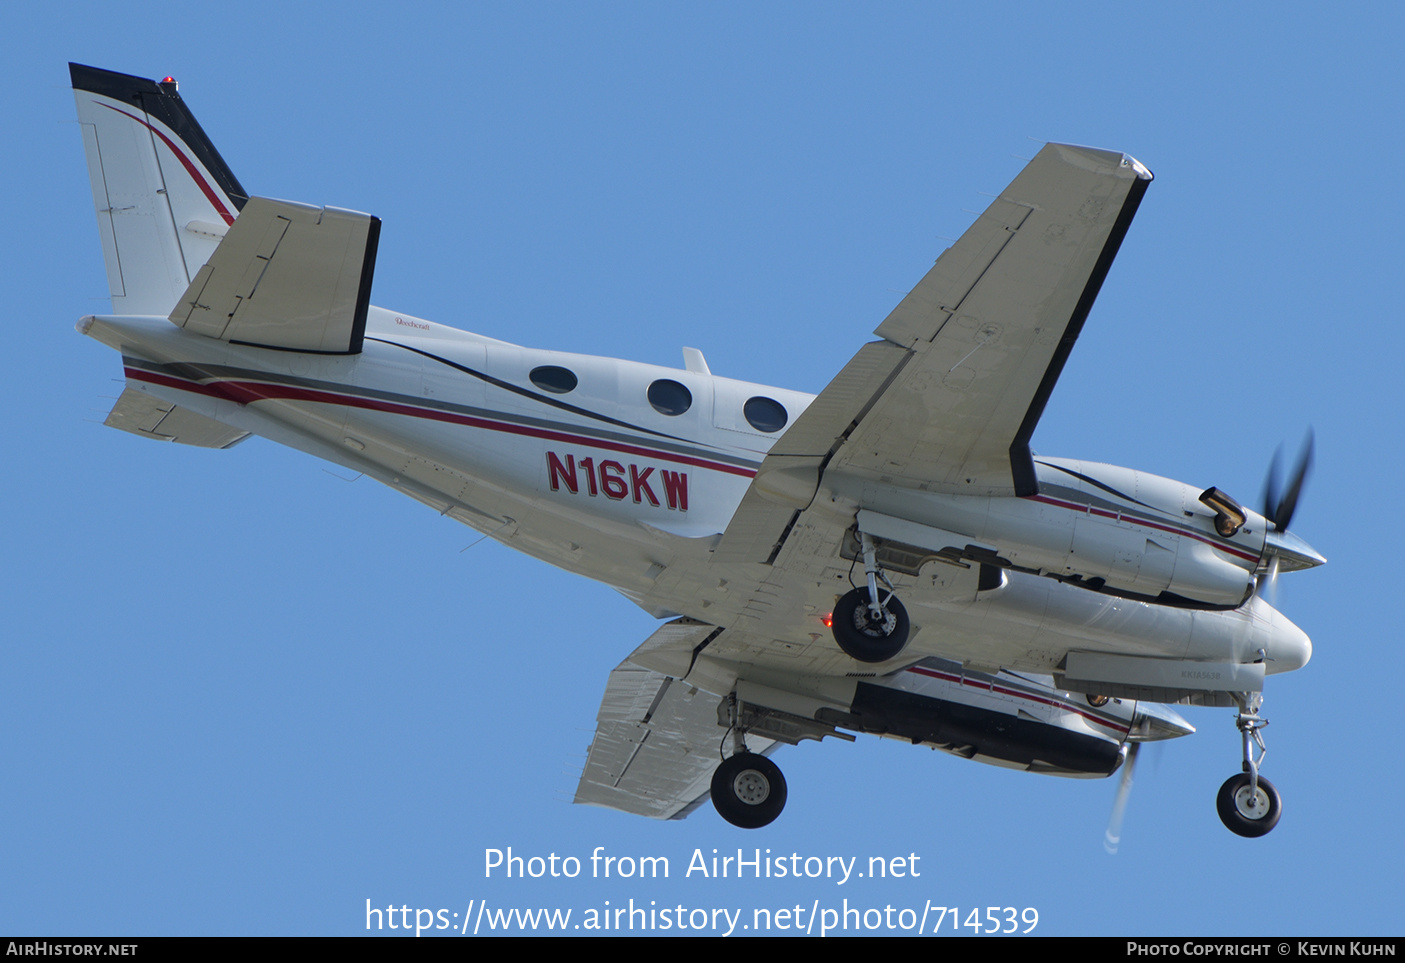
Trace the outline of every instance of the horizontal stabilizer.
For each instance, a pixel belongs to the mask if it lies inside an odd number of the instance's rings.
[[[200,414],[184,409],[137,389],[126,387],[103,424],[149,438],[202,447],[223,449],[231,447],[248,437],[249,432],[230,427]]]
[[[170,321],[193,332],[232,342],[290,350],[323,353],[357,353],[361,352],[380,226],[378,217],[329,207],[322,208],[262,198],[251,198],[171,313]]]

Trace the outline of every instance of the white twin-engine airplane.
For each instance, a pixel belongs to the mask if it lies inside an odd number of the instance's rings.
[[[1034,456],[1028,443],[1152,175],[1124,153],[1048,144],[919,282],[818,397],[714,376],[698,350],[684,347],[684,370],[522,347],[370,306],[380,221],[366,214],[247,196],[168,79],[158,82],[74,64],[71,68],[114,312],[81,319],[78,330],[122,353],[127,385],[105,423],[150,438],[225,449],[254,433],[366,474],[509,546],[614,587],[665,622],[610,674],[576,800],[658,818],[682,818],[709,798],[726,821],[751,829],[771,823],[786,804],[786,781],[769,757],[780,744],[860,732],[899,738],[991,764],[1065,776],[1110,776],[1144,743],[1195,731],[1169,704],[1236,707],[1244,767],[1220,788],[1216,808],[1232,832],[1259,837],[1279,820],[1280,795],[1258,771],[1265,752],[1260,711],[1264,677],[1306,665],[1311,641],[1262,596],[1279,571],[1312,568],[1325,560],[1287,529],[1310,463],[1310,446],[1286,486],[1271,484],[1262,515],[1226,494],[1114,466]]]

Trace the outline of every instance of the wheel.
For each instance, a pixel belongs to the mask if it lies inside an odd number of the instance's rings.
[[[886,601],[887,618],[880,621],[872,620],[867,589],[854,589],[841,598],[833,610],[831,630],[837,643],[844,652],[856,660],[867,663],[879,663],[894,658],[905,647],[910,628],[907,613],[899,600],[890,594]]]
[[[747,752],[734,755],[722,762],[714,772],[711,782],[711,799],[716,810],[726,821],[741,828],[752,829],[764,827],[776,819],[784,808],[787,797],[787,785],[779,768],[764,756]]]
[[[1227,780],[1220,789],[1217,798],[1217,810],[1222,821],[1229,830],[1243,837],[1257,837],[1265,835],[1275,827],[1281,815],[1281,798],[1275,787],[1261,776],[1257,779],[1258,790],[1256,794],[1251,794],[1249,773],[1239,773]]]

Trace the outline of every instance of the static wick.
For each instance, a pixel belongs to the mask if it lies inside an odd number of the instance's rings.
[[[510,524],[510,520],[505,522],[492,532],[486,533],[465,548],[460,550],[460,554],[462,554],[491,536],[495,535]]]

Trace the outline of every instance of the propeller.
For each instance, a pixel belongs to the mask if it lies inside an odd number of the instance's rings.
[[[1108,826],[1105,835],[1104,846],[1109,854],[1116,855],[1120,843],[1122,826],[1141,746],[1145,742],[1158,742],[1194,733],[1196,729],[1171,706],[1137,701],[1126,743],[1121,776]]]
[[[1104,848],[1109,854],[1116,855],[1120,842],[1123,819],[1127,805],[1132,784],[1134,771],[1141,743],[1137,742],[1129,742],[1120,780],[1108,826],[1105,833]]]
[[[1286,533],[1293,517],[1306,480],[1311,471],[1315,448],[1315,437],[1313,431],[1309,430],[1290,481],[1284,488],[1281,475],[1282,445],[1276,450],[1265,482],[1263,514],[1275,533]],[[1280,568],[1280,554],[1276,550],[1271,552],[1265,576],[1259,587],[1260,592],[1266,592],[1268,602],[1276,607],[1277,601],[1277,581]]]
[[[1281,445],[1275,453],[1265,484],[1263,515],[1279,533],[1287,531],[1307,477],[1312,467],[1315,445],[1315,437],[1313,431],[1309,429],[1290,483],[1285,489],[1281,484],[1281,463],[1282,449]]]

